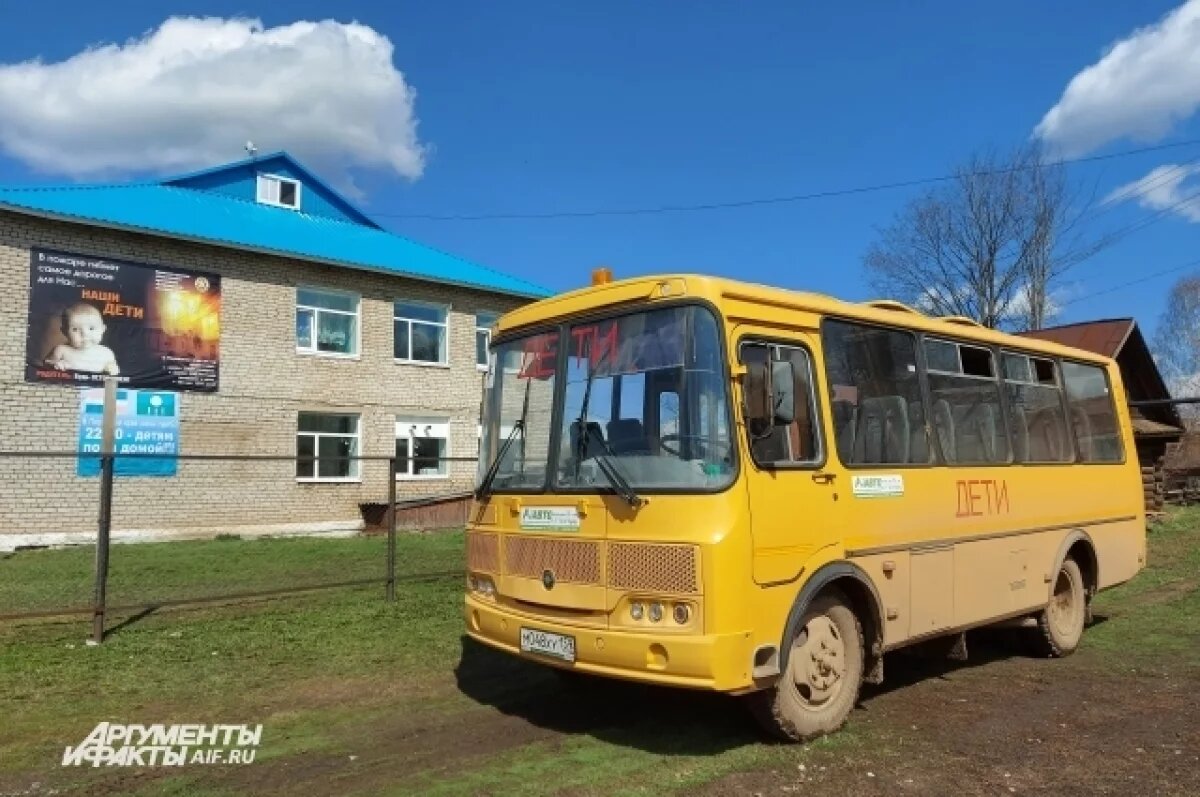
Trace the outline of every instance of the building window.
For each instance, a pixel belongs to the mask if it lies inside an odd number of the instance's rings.
[[[446,364],[448,360],[447,328],[448,306],[415,302],[398,301],[394,303],[394,356],[397,361],[433,364]]]
[[[446,458],[449,450],[449,421],[445,418],[397,417],[395,432],[395,451],[398,478],[430,478],[445,477],[448,473]]]
[[[488,351],[491,340],[491,330],[499,317],[499,313],[481,311],[476,313],[475,320],[476,361],[479,368],[486,369],[488,365]]]
[[[303,288],[299,288],[297,292],[296,327],[296,345],[299,352],[339,356],[352,356],[358,354],[358,336],[360,301],[357,295],[331,291]]]
[[[331,414],[302,412],[298,414],[296,479],[303,481],[353,481],[359,479],[359,460],[351,458],[359,456],[359,416],[352,414]]]
[[[259,203],[294,209],[300,209],[301,184],[296,180],[269,174],[258,174],[257,179],[257,199]]]

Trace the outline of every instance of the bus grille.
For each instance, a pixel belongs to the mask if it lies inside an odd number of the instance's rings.
[[[668,593],[698,594],[698,587],[696,547],[691,545],[674,544],[612,543],[609,547],[608,573],[610,586],[620,589],[658,591]]]
[[[499,553],[498,536],[494,534],[467,533],[467,566],[469,570],[495,573],[499,573]]]
[[[510,536],[505,539],[505,561],[507,574],[540,579],[546,569],[551,570],[558,581],[566,583],[600,584],[600,560],[598,543],[591,541],[567,540]]]

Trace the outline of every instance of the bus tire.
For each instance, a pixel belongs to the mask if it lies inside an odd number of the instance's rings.
[[[749,696],[752,712],[768,732],[787,741],[804,741],[834,732],[842,726],[856,703],[863,676],[864,646],[861,624],[841,592],[830,591],[816,597],[806,610],[793,638],[787,641],[789,650],[785,669],[774,686]]]
[[[1035,641],[1038,653],[1045,656],[1058,658],[1070,655],[1080,644],[1088,612],[1086,585],[1079,565],[1071,558],[1066,558],[1055,579],[1053,593],[1046,607],[1037,615],[1037,631]]]

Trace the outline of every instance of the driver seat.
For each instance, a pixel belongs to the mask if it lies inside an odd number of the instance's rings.
[[[607,429],[609,446],[614,454],[619,455],[631,454],[636,455],[649,455],[651,451],[642,422],[638,419],[618,419],[608,422]]]

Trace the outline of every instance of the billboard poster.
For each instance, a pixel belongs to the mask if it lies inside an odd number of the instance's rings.
[[[220,278],[216,275],[34,248],[31,252],[25,379],[29,382],[47,382],[86,387],[101,385],[107,376],[116,376],[121,387],[183,391],[216,392],[219,386]]]
[[[114,453],[119,454],[165,454],[168,458],[143,457],[115,458],[114,476],[137,476],[168,477],[176,475],[179,440],[179,395],[175,392],[118,389],[117,393],[114,438]],[[104,388],[93,388],[81,390],[81,401],[78,449],[81,453],[100,453],[102,443],[104,400]],[[77,474],[84,477],[98,476],[100,471],[99,457],[78,457]]]

